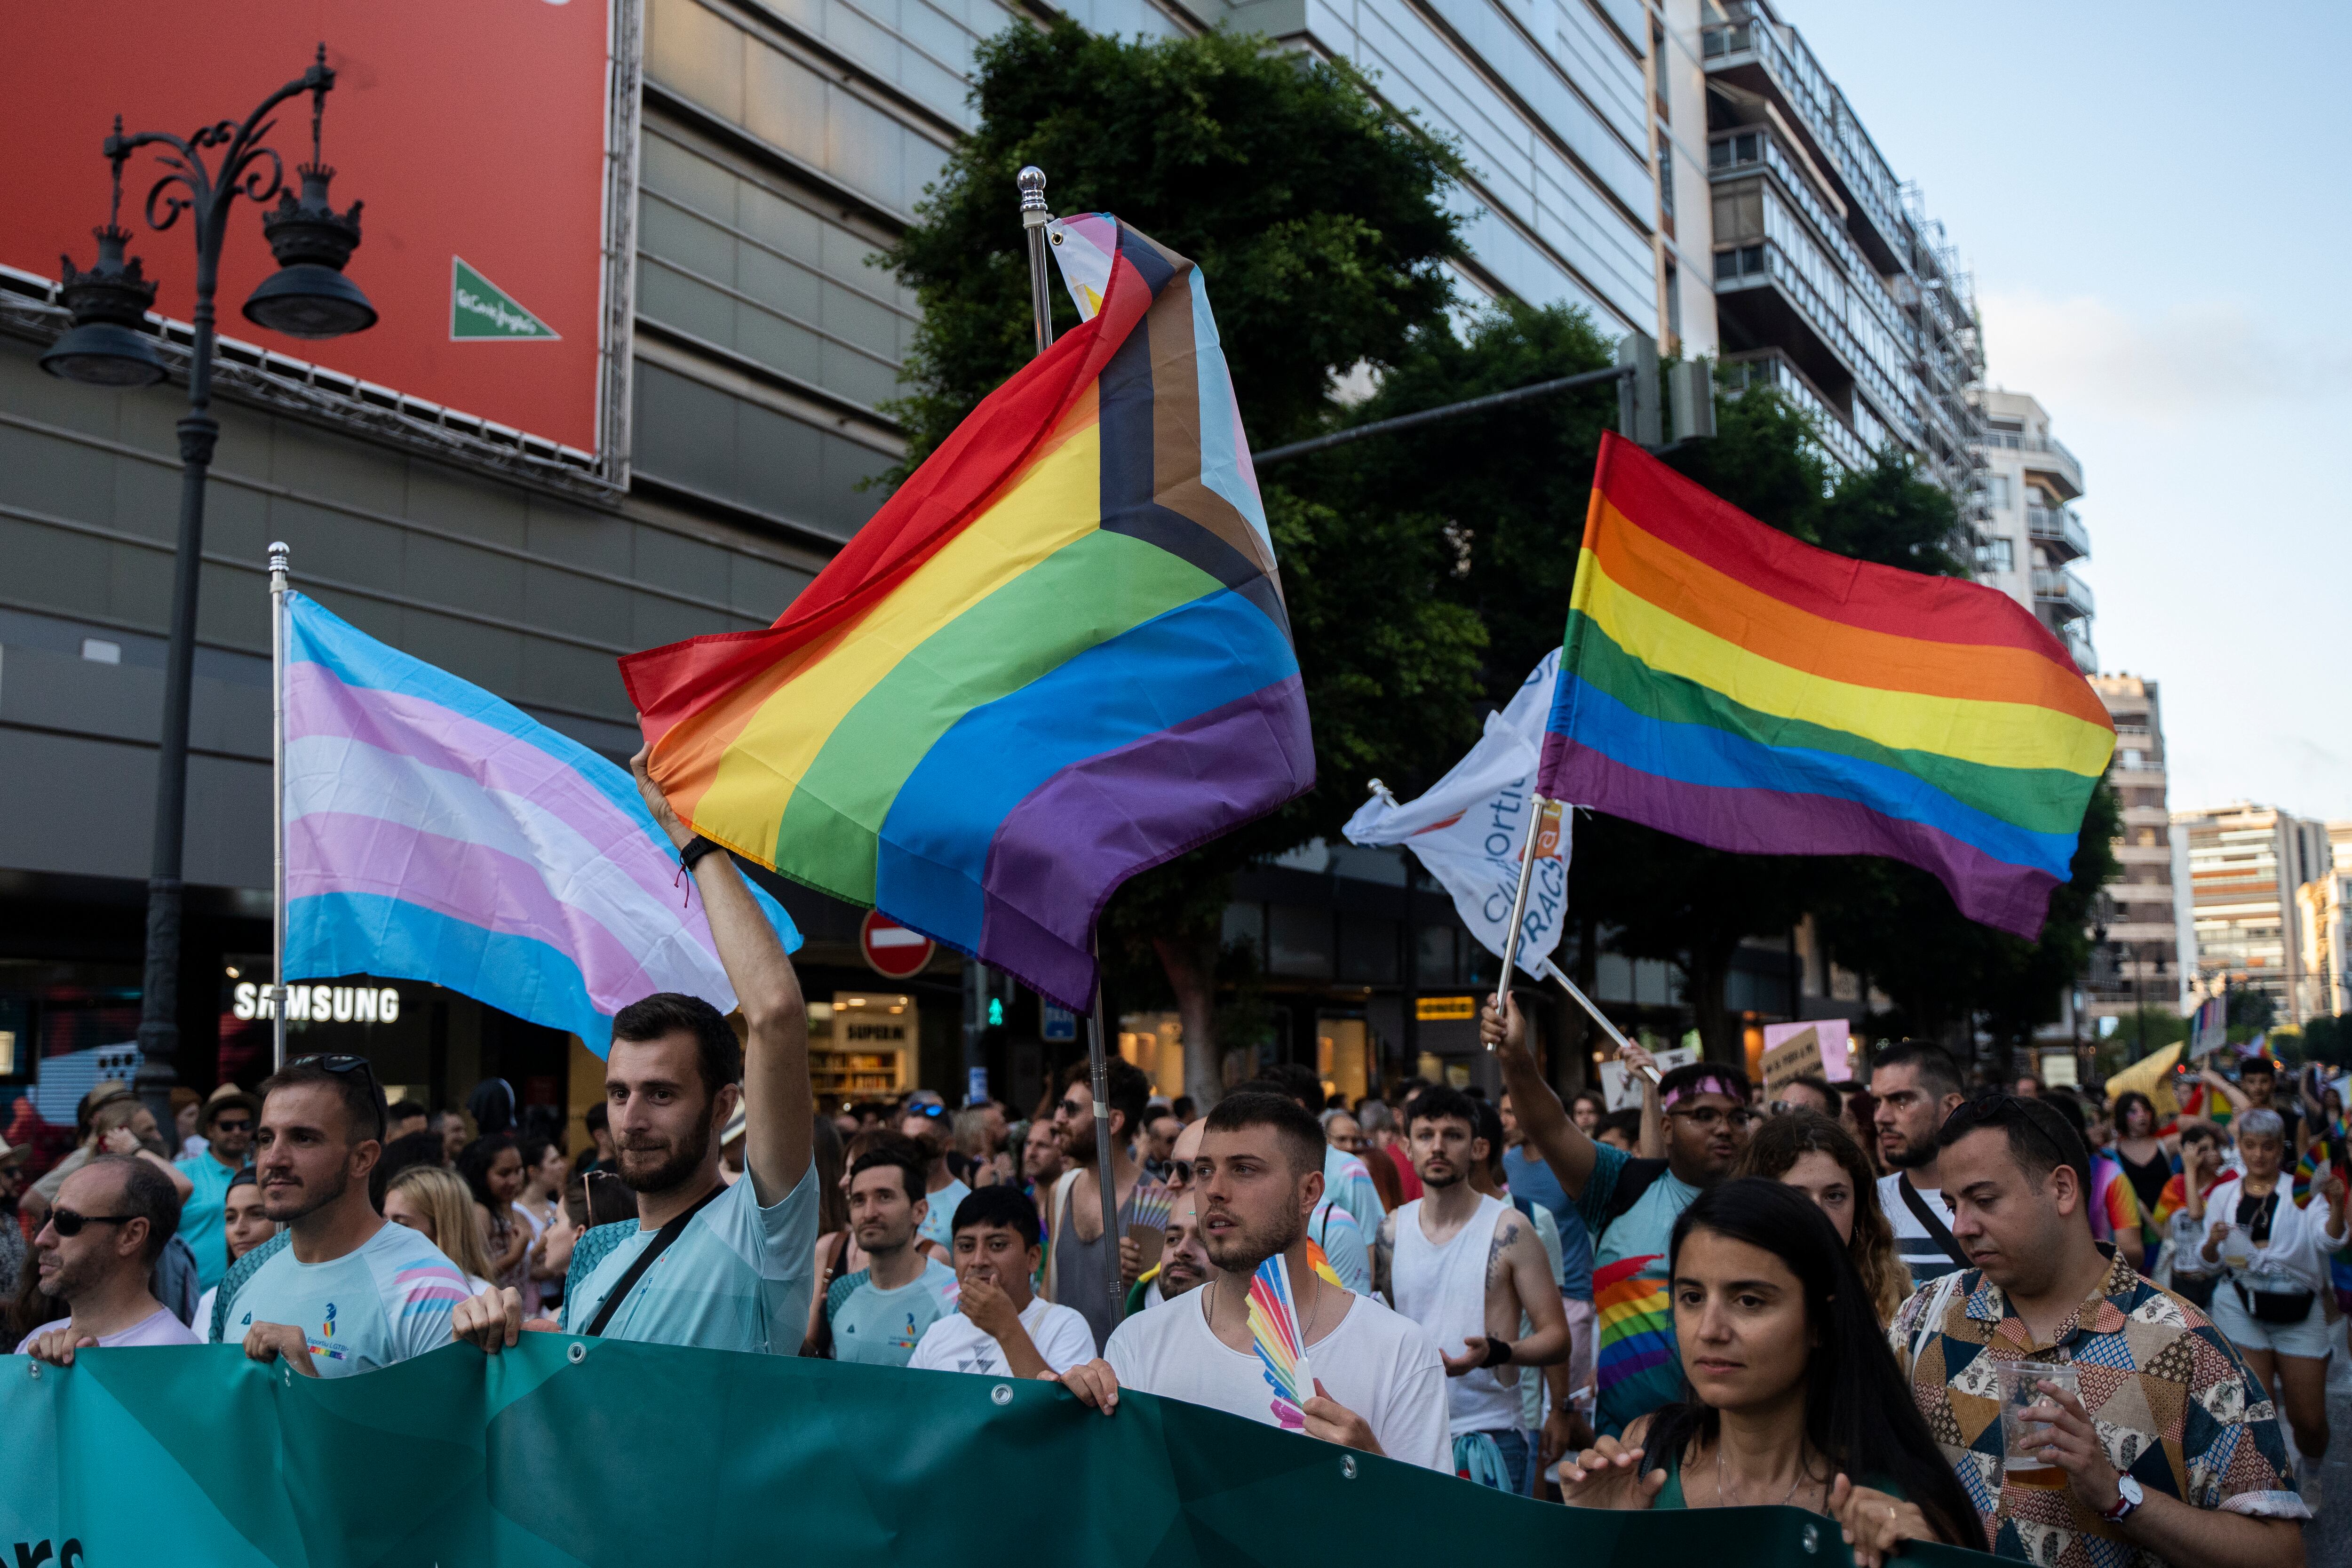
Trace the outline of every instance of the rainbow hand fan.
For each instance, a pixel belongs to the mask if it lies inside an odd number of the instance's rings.
[[[1288,1430],[1304,1429],[1303,1404],[1314,1394],[1313,1375],[1299,1323],[1286,1257],[1278,1252],[1263,1261],[1252,1281],[1248,1295],[1248,1321],[1265,1379],[1275,1396],[1270,1405],[1279,1425]]]
[[[1138,1185],[1130,1197],[1128,1224],[1129,1227],[1143,1227],[1157,1230],[1165,1230],[1172,1211],[1172,1193],[1163,1183],[1150,1182]]]

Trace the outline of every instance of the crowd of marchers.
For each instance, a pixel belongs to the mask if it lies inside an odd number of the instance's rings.
[[[1411,1079],[1349,1105],[1307,1067],[1277,1063],[1205,1106],[1160,1098],[1128,1061],[1108,1062],[1103,1166],[1092,1079],[1078,1064],[1022,1120],[993,1101],[951,1110],[929,1092],[818,1114],[808,1078],[806,1010],[792,963],[726,855],[693,865],[740,1016],[684,994],[650,995],[618,1013],[588,1145],[571,1153],[494,1079],[457,1111],[387,1101],[364,1058],[299,1057],[251,1091],[226,1085],[165,1131],[126,1085],[101,1085],[82,1101],[75,1148],[26,1188],[23,1150],[0,1153],[0,1270],[18,1352],[66,1366],[87,1349],[221,1342],[310,1376],[358,1375],[457,1342],[497,1355],[533,1331],[1058,1383],[1108,1420],[1131,1392],[1186,1401],[1494,1488],[1578,1507],[1652,1510],[1779,1504],[1826,1515],[1868,1564],[1936,1540],[2041,1563],[2297,1563],[2326,1445],[2324,1378],[2345,1337],[2330,1258],[2347,1245],[2341,1103],[2292,1093],[2267,1060],[2208,1079],[2215,1118],[2159,1121],[2145,1098],[1970,1085],[1939,1047],[1897,1041],[1862,1059],[1853,1082],[1796,1079],[1765,1100],[1738,1067],[1702,1061],[1660,1074],[1638,1047],[1624,1053],[1638,1106],[1554,1092],[1515,1001],[1481,1017],[1504,1092]],[[1251,1280],[1279,1254],[1314,1383],[1293,1402],[1268,1381],[1249,1321]],[[654,816],[682,847],[692,837],[646,782]]]

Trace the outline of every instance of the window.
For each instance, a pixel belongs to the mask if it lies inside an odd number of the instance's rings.
[[[1978,563],[1979,571],[1991,572],[2009,572],[2014,569],[2013,542],[2007,538],[1997,538],[1979,546],[1978,550]]]
[[[1654,16],[1651,20],[1651,56],[1654,109],[1661,121],[1670,121],[1671,116],[1667,88],[1667,57],[1665,33],[1661,22]]]
[[[1662,227],[1667,237],[1674,237],[1675,233],[1675,179],[1672,143],[1662,135],[1658,143],[1658,198]]]
[[[1734,250],[1717,251],[1715,258],[1715,276],[1717,282],[1747,276],[1760,275],[1764,270],[1764,247],[1760,245],[1751,245]]]
[[[1736,245],[1759,240],[1765,237],[1762,193],[1759,183],[1745,182],[1739,184],[1717,189],[1713,195],[1713,240],[1716,245]]]
[[[1682,336],[1682,309],[1676,262],[1669,258],[1664,262],[1664,270],[1667,332],[1670,342],[1679,348]]]
[[[1991,474],[1985,478],[1984,484],[1988,503],[1996,510],[2008,510],[2013,505],[2014,494],[2011,476],[2004,474]]]

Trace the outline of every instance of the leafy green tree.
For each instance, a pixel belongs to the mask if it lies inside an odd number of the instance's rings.
[[[1344,65],[1269,49],[1262,39],[1216,33],[1175,41],[1121,41],[1065,24],[1014,27],[982,47],[974,69],[978,126],[957,148],[888,262],[924,309],[896,411],[908,429],[911,464],[1031,356],[1031,299],[1013,182],[1025,163],[1045,169],[1057,211],[1106,210],[1196,262],[1213,304],[1246,430],[1259,451],[1319,431],[1340,416],[1330,392],[1339,372],[1389,365],[1441,320],[1452,296],[1444,262],[1458,250],[1457,223],[1440,200],[1459,166],[1450,151],[1382,110]],[[1359,801],[1368,773],[1441,765],[1475,733],[1480,628],[1475,613],[1433,591],[1452,559],[1441,515],[1392,503],[1342,510],[1313,490],[1262,487],[1314,724],[1320,784],[1283,811],[1132,880],[1111,904],[1106,932],[1108,973],[1139,999],[1163,983],[1184,1021],[1187,1089],[1207,1104],[1218,1092],[1218,930],[1234,868],[1336,828]],[[1055,287],[1056,330],[1075,325],[1075,312]]]

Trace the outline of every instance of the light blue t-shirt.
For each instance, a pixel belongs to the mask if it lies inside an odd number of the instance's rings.
[[[218,1285],[228,1268],[225,1235],[225,1197],[236,1169],[225,1166],[208,1152],[201,1152],[175,1161],[175,1168],[189,1178],[194,1188],[183,1205],[177,1235],[188,1245],[195,1259],[200,1289],[208,1291]]]
[[[372,1371],[422,1354],[450,1342],[451,1312],[469,1294],[464,1276],[429,1239],[406,1226],[385,1222],[368,1241],[344,1257],[312,1266],[299,1262],[290,1245],[280,1248],[246,1280],[227,1305],[224,1342],[239,1342],[257,1321],[295,1326],[304,1330],[316,1372],[329,1378]]]
[[[875,1287],[869,1268],[835,1281],[828,1292],[827,1314],[833,1330],[834,1357],[837,1361],[905,1367],[930,1325],[953,1310],[954,1271],[935,1259],[927,1258],[923,1272],[904,1286],[887,1290]]]
[[[918,1228],[918,1241],[929,1241],[947,1252],[952,1252],[952,1218],[957,1208],[972,1189],[962,1181],[951,1178],[948,1185],[927,1195],[928,1209],[925,1217]]]
[[[1386,1212],[1377,1188],[1361,1159],[1327,1143],[1325,1160],[1326,1198],[1349,1213],[1356,1221],[1362,1236],[1376,1236]]]
[[[675,1243],[654,1262],[622,1301],[603,1334],[609,1339],[786,1355],[795,1354],[805,1333],[813,1279],[817,1206],[815,1178],[812,1169],[776,1205],[760,1207],[749,1173],[695,1214]],[[605,1299],[657,1232],[642,1228],[608,1253],[564,1302],[562,1323],[567,1331],[579,1331],[593,1321]]]
[[[1308,1236],[1319,1246],[1343,1287],[1355,1294],[1370,1296],[1372,1287],[1370,1259],[1362,1231],[1349,1212],[1328,1197],[1318,1205],[1310,1218]]]

